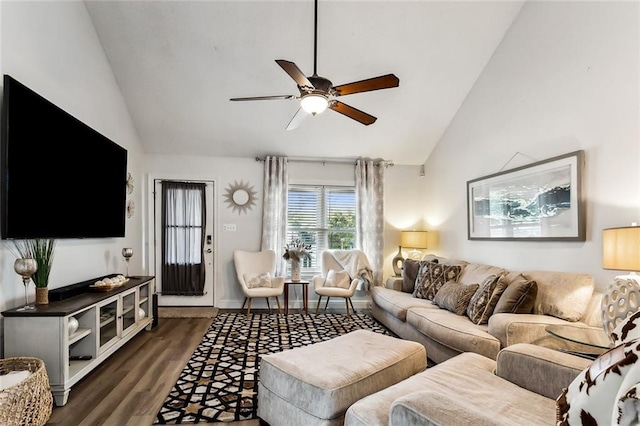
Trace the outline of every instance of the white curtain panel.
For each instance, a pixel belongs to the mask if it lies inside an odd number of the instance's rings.
[[[373,285],[379,285],[382,281],[384,253],[384,240],[383,236],[384,226],[384,176],[385,164],[383,160],[377,159],[361,158],[356,161],[355,173],[356,189],[356,234],[357,246],[366,254],[372,266],[374,279]]]
[[[286,272],[286,264],[282,256],[286,244],[287,218],[288,186],[288,161],[286,157],[282,157],[266,156],[264,164],[264,176],[262,234],[262,239],[261,246],[262,250],[273,250],[276,254],[276,267],[275,272],[276,276],[284,276]]]

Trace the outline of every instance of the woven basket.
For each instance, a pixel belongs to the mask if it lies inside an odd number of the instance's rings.
[[[0,424],[9,426],[18,425],[44,425],[49,420],[52,410],[53,399],[45,366],[43,361],[37,358],[21,357],[0,359],[0,374],[4,375],[12,371],[28,370],[32,373],[28,378],[13,386],[0,391]]]

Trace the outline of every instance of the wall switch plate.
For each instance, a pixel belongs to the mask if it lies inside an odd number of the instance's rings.
[[[236,224],[223,224],[223,231],[230,231],[235,232],[236,230]]]

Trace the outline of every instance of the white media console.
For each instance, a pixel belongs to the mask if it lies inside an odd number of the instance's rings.
[[[152,296],[155,292],[155,282],[153,276],[132,277],[122,286],[108,291],[100,292],[87,288],[81,293],[63,300],[51,302],[47,305],[36,305],[36,310],[20,311],[16,308],[3,312],[4,320],[4,357],[19,357],[26,356],[39,358],[44,361],[56,405],[61,406],[66,404],[71,387],[143,329],[150,329],[153,321],[153,300]]]

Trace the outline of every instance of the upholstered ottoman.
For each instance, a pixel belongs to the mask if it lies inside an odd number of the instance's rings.
[[[401,381],[426,369],[426,350],[421,344],[396,338],[365,330],[358,330],[331,340],[262,357],[258,396],[258,417],[272,426],[303,425],[343,425],[346,410],[355,402],[362,398]]]

